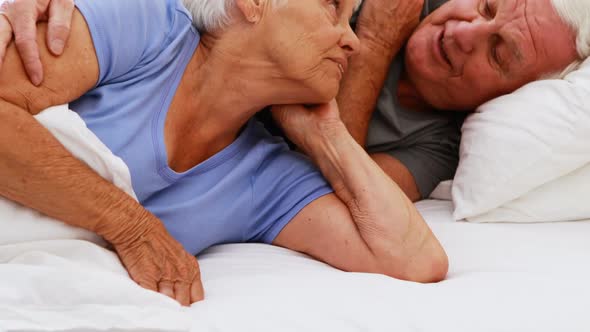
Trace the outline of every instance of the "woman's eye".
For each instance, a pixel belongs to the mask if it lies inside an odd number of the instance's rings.
[[[328,1],[329,5],[333,6],[336,10],[338,10],[340,6],[340,0],[330,0]]]

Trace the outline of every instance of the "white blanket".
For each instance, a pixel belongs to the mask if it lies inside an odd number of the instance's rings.
[[[538,224],[474,224],[454,222],[451,202],[431,200],[419,203],[418,207],[447,250],[452,264],[448,279],[440,284],[422,285],[369,274],[344,273],[300,254],[267,245],[241,244],[214,247],[199,256],[207,300],[184,309],[164,296],[141,289],[130,280],[114,253],[104,249],[93,234],[72,229],[38,215],[27,217],[22,208],[3,202],[0,211],[0,331],[216,331],[220,332],[253,331],[259,332],[296,331],[496,332],[500,331],[529,332],[590,332],[590,315],[586,312],[590,305],[590,222]],[[125,167],[105,168],[117,171],[124,184],[129,184]],[[62,121],[83,129],[78,121],[63,113]]]

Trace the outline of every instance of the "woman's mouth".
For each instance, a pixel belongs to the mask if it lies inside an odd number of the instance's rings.
[[[330,60],[334,62],[337,66],[339,70],[341,75],[344,75],[347,69],[347,60],[344,58],[330,58]]]

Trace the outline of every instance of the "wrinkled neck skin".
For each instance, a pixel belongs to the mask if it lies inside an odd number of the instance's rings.
[[[177,170],[185,170],[220,151],[235,140],[241,129],[253,115],[269,105],[289,103],[293,95],[289,81],[282,78],[263,46],[253,38],[248,38],[250,33],[233,30],[229,32],[224,32],[221,38],[211,34],[203,34],[199,45],[188,64],[171,106],[166,120],[165,139],[168,152],[168,160],[171,167]]]
[[[183,103],[180,107],[178,121],[185,123],[200,123],[199,127],[215,128],[224,132],[236,132],[259,110],[278,101],[277,87],[282,85],[271,77],[272,64],[266,61],[263,56],[255,53],[247,43],[231,38],[218,39],[211,35],[202,35],[200,44],[187,67],[182,80],[180,93]]]

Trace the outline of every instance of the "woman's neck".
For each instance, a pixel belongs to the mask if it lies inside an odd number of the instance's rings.
[[[188,64],[171,106],[166,121],[165,137],[170,167],[176,170],[186,170],[220,151],[235,140],[241,129],[258,111],[269,105],[277,103],[276,99],[278,82],[273,82],[270,66],[266,62],[249,60],[257,57],[247,54],[239,54],[227,50],[236,50],[235,46],[231,48],[224,48],[209,37],[203,36],[200,44]]]

